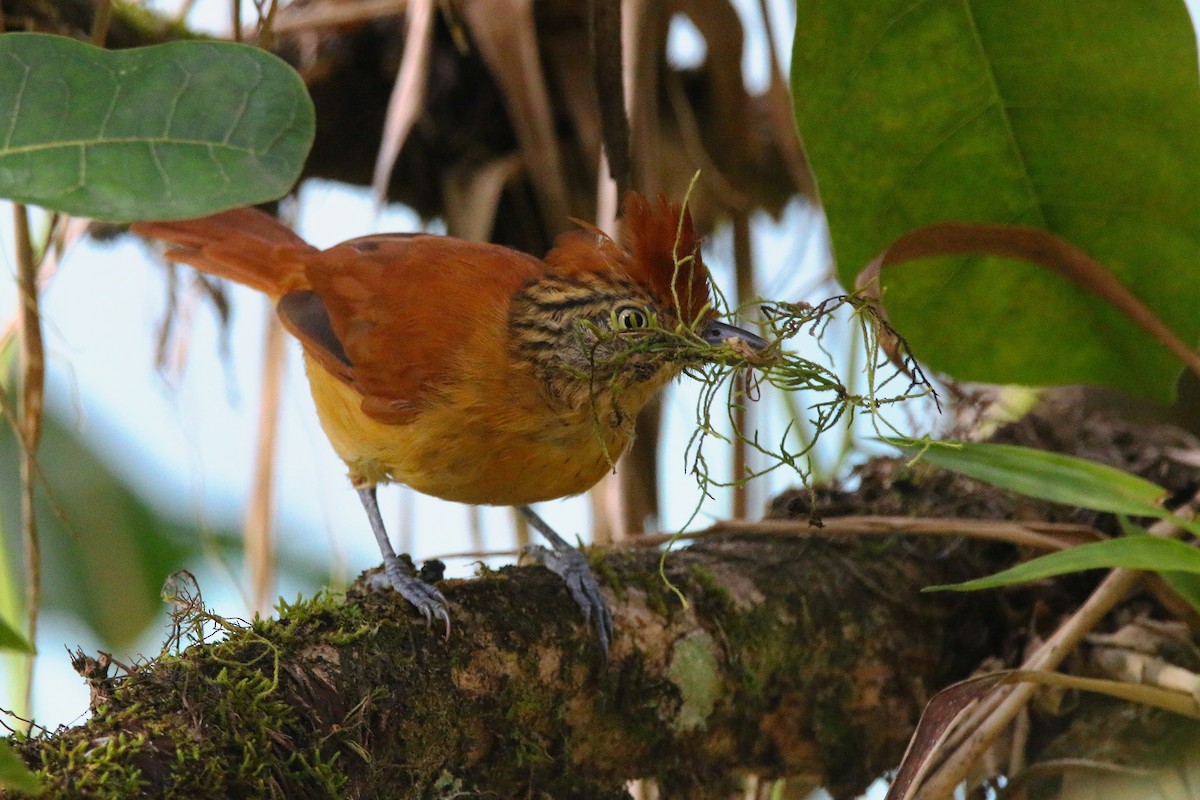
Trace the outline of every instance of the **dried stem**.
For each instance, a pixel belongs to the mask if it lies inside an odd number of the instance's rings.
[[[357,0],[353,2],[330,4],[289,5],[283,8],[273,22],[272,29],[276,35],[301,31],[316,31],[321,29],[365,23],[378,19],[394,17],[404,13],[408,5],[408,0]]]
[[[372,178],[372,188],[376,207],[381,208],[385,204],[394,166],[408,136],[423,111],[426,86],[428,79],[435,17],[433,0],[413,0],[409,5],[406,16],[407,29],[403,54],[388,105],[384,128]]]
[[[19,307],[21,393],[18,434],[23,444],[20,470],[22,535],[25,547],[27,576],[26,593],[29,642],[36,643],[41,596],[41,556],[34,500],[37,473],[36,454],[40,438],[44,397],[45,365],[37,282],[38,265],[33,246],[27,209],[23,204],[13,204]],[[26,676],[26,704],[28,708],[32,693],[32,668]]]
[[[241,0],[231,0],[230,10],[231,16],[231,25],[232,37],[234,41],[239,43],[243,41],[241,18],[242,12],[242,4]]]
[[[733,226],[736,305],[754,296],[752,241],[748,213],[736,209],[733,213]],[[748,474],[748,444],[739,436],[733,443],[732,476],[733,481],[732,516],[736,519],[745,519],[748,515],[748,487],[740,479]],[[739,431],[749,430],[749,406],[739,403],[734,410],[734,430]],[[735,379],[734,394],[743,395],[747,392],[746,375],[740,374]]]
[[[264,337],[259,426],[253,481],[244,529],[246,556],[251,579],[251,593],[252,607],[259,613],[268,613],[272,606],[275,563],[275,546],[272,522],[274,504],[275,462],[280,413],[280,403],[285,361],[283,329],[273,309],[269,309]]]
[[[962,729],[966,734],[936,772],[921,789],[918,798],[950,798],[954,790],[1028,702],[1039,687],[1033,683],[1021,683],[1014,686],[997,687],[995,694],[962,723]],[[1113,569],[1080,608],[1021,665],[1021,670],[1054,670],[1104,616],[1138,587],[1148,574],[1143,571],[1126,569]],[[1183,531],[1169,521],[1162,520],[1149,527],[1150,534],[1161,537],[1178,537]],[[1189,505],[1176,512],[1178,516],[1189,519],[1195,515],[1193,505],[1200,500],[1197,494]]]
[[[712,536],[727,535],[775,537],[894,535],[921,535],[958,537],[1007,542],[1014,545],[1042,550],[1061,550],[1075,545],[1104,539],[1104,535],[1090,526],[1062,523],[998,521],[969,519],[869,516],[847,516],[823,519],[820,526],[804,521],[782,520],[764,520],[755,522],[739,520],[722,521],[703,529],[682,534],[676,533],[647,534],[621,542],[617,546],[637,548],[653,548],[683,540],[694,540]],[[514,550],[478,551],[450,553],[433,556],[442,560],[483,558],[515,555]]]
[[[104,48],[113,12],[111,0],[97,0],[90,39],[91,44]]]

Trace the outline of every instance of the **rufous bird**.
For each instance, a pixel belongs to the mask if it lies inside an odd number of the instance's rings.
[[[428,495],[463,503],[518,506],[554,549],[540,552],[546,565],[562,576],[607,650],[612,618],[585,558],[537,517],[528,504],[585,492],[602,478],[629,443],[638,410],[685,366],[651,347],[633,345],[687,330],[713,344],[734,338],[756,349],[767,346],[758,336],[718,321],[711,310],[709,280],[689,214],[680,206],[630,193],[624,207],[624,246],[591,226],[562,234],[544,260],[500,246],[425,234],[379,234],[354,239],[322,251],[312,247],[271,215],[246,207],[196,220],[136,223],[134,232],[171,243],[167,258],[264,292],[272,298],[284,327],[300,341],[319,421],[360,495],[385,563],[375,584],[393,587],[427,618],[450,619],[442,592],[418,579],[392,549],[376,501],[376,485],[398,481]]]

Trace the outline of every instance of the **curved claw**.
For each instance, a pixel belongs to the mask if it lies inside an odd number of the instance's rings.
[[[394,564],[385,564],[384,572],[372,574],[368,579],[368,585],[377,590],[391,589],[397,592],[415,608],[424,617],[427,629],[431,627],[435,618],[445,621],[445,636],[449,637],[451,625],[448,610],[448,603],[442,593],[435,587],[404,571],[403,567],[398,562]]]
[[[447,601],[440,591],[414,574],[411,564],[404,564],[395,553],[388,538],[378,506],[375,485],[358,487],[358,493],[367,514],[384,562],[384,573],[374,573],[368,580],[368,585],[376,589],[391,588],[399,593],[419,611],[425,619],[427,628],[431,628],[434,617],[445,620],[447,639],[450,632],[450,624]],[[430,575],[441,575],[436,570]]]
[[[451,629],[451,625],[449,616],[447,610],[444,608],[438,608],[433,616],[439,617],[445,622],[445,631],[444,638],[449,640]]]
[[[601,591],[599,583],[583,552],[568,545],[560,547],[556,544],[553,549],[535,545],[526,549],[530,555],[562,579],[583,615],[585,621],[595,629],[601,652],[607,658],[614,628],[612,613]]]

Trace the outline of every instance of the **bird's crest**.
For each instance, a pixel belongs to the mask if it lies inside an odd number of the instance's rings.
[[[670,202],[661,194],[654,204],[642,194],[631,192],[626,197],[624,213],[625,240],[632,256],[631,277],[645,285],[684,322],[689,324],[699,319],[710,302],[709,275],[701,257],[699,239],[695,233],[690,212],[682,205]]]
[[[640,193],[630,192],[627,196],[624,209],[622,247],[594,225],[580,220],[573,220],[583,229],[562,234],[546,258],[561,274],[616,271],[646,288],[662,307],[683,322],[690,324],[704,314],[710,301],[709,275],[700,255],[700,241],[695,234],[690,213],[679,204],[671,203],[662,195],[653,203]]]

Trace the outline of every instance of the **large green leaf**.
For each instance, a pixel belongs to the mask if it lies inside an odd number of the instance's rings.
[[[1188,343],[1200,334],[1200,275],[1194,255],[1200,242],[1200,91],[1194,30],[1182,0],[1040,2],[1033,0],[911,3],[907,0],[877,0],[869,3],[820,0],[799,5],[792,71],[796,116],[827,212],[839,273],[846,284],[907,231],[946,221],[1030,226],[1052,232],[1104,265]],[[1046,268],[1007,258],[957,255],[916,260],[882,270],[885,300],[892,321],[924,361],[960,379],[1040,385],[1074,382],[1103,383],[1157,398],[1169,397],[1179,362],[1119,312]]]
[[[74,214],[115,221],[196,217],[226,208],[272,200],[287,192],[296,180],[313,138],[315,111],[301,79],[286,63],[260,49],[232,43],[186,41],[121,51],[106,51],[66,37],[17,33],[0,35],[0,196]]]

